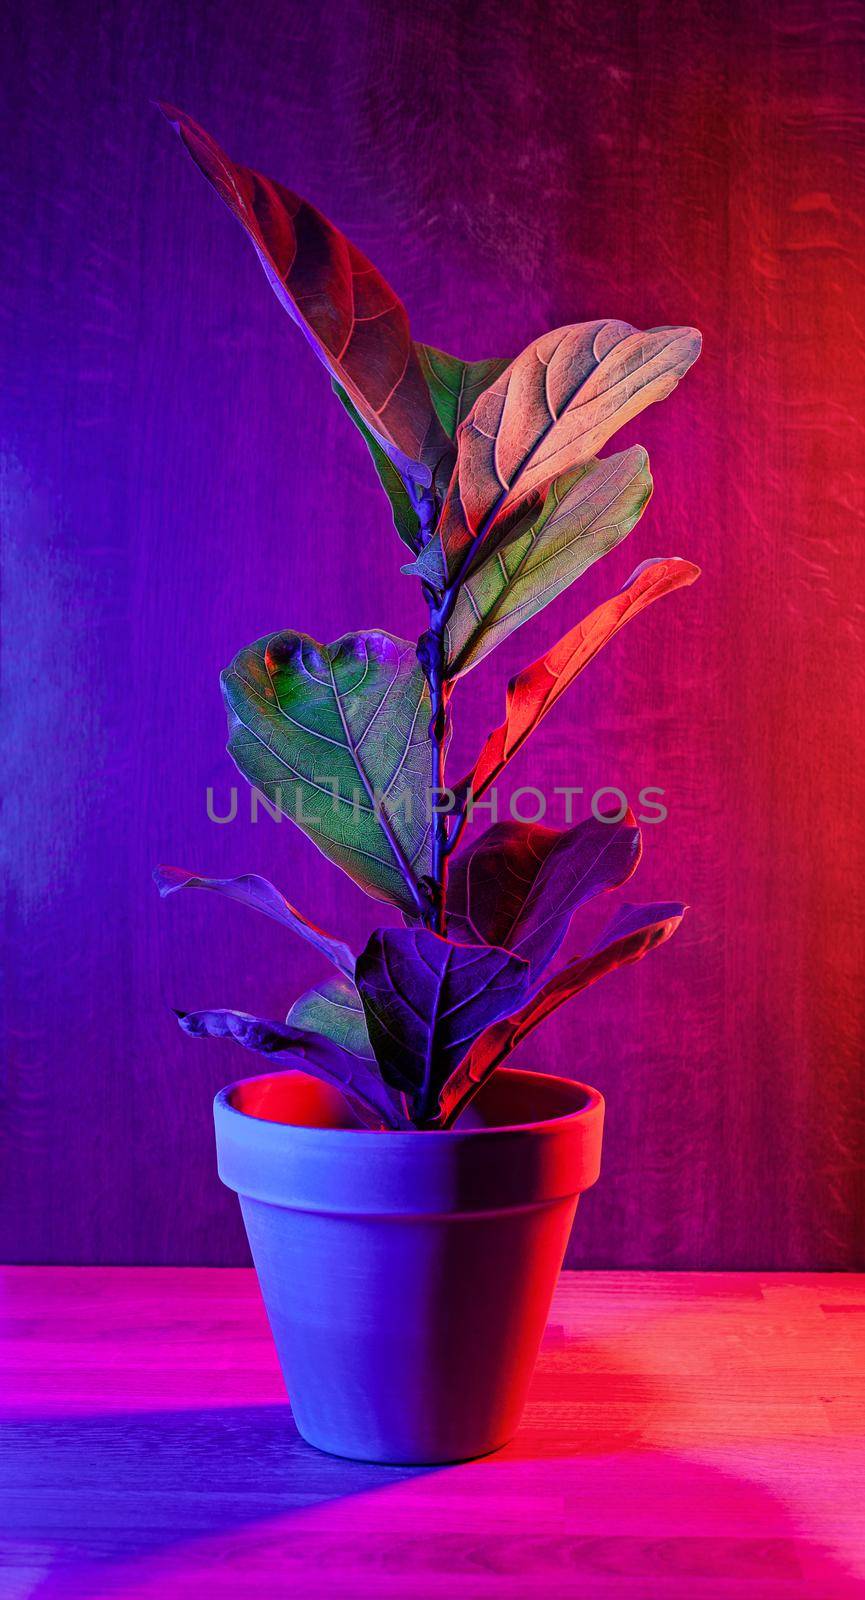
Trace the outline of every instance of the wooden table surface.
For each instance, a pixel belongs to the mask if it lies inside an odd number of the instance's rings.
[[[0,1593],[3,1599],[133,1597],[400,1597],[625,1597],[629,1600],[865,1596],[865,1277],[833,1275],[567,1273],[561,1280],[521,1432],[506,1450],[481,1462],[442,1469],[379,1468],[330,1458],[305,1446],[295,1431],[251,1270],[13,1268],[2,1272],[0,1503]]]

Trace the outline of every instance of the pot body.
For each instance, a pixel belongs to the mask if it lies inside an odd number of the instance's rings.
[[[430,1464],[471,1458],[498,1449],[515,1433],[580,1194],[597,1178],[604,1104],[598,1092],[558,1078],[501,1068],[482,1089],[456,1128],[447,1132],[372,1132],[357,1126],[340,1095],[301,1073],[283,1073],[243,1081],[217,1095],[215,1113],[220,1176],[239,1195],[248,1238],[298,1429],[311,1444],[335,1454],[380,1462]]]

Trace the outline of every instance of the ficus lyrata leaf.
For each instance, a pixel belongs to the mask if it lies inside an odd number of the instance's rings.
[[[477,399],[505,370],[509,364],[507,359],[488,359],[468,362],[424,344],[416,344],[415,349],[438,417],[448,437],[454,440],[458,425],[463,422]]]
[[[699,355],[700,334],[691,327],[657,328],[644,333],[625,322],[607,320],[576,324],[549,332],[525,349],[477,400],[458,432],[456,473],[444,506],[438,536],[447,573],[453,579],[475,560],[483,541],[533,492],[544,489],[556,477],[588,462],[614,433],[647,406],[666,397]]]
[[[638,446],[621,454],[590,462],[552,481],[540,510],[530,510],[461,583],[447,630],[447,674],[454,679],[481,661],[497,644],[543,608],[631,532],[653,492],[647,454]]]
[[[560,640],[551,650],[514,677],[507,688],[505,721],[488,736],[471,772],[455,788],[457,804],[464,804],[469,789],[476,800],[484,793],[563,693],[617,631],[657,599],[696,580],[701,570],[691,562],[675,557],[647,561],[639,566],[620,592],[601,605]]]
[[[356,980],[366,1015],[369,1035],[384,1080],[406,1096],[414,1123],[434,1122],[438,1116],[438,1092],[481,1029],[518,1006],[528,992],[529,965],[505,950],[484,946],[455,944],[425,929],[392,928],[376,931],[357,961]]]
[[[408,1125],[397,1098],[390,1092],[373,1065],[344,1050],[329,1037],[275,1020],[263,1019],[232,1009],[214,1009],[175,1013],[183,1030],[195,1037],[229,1038],[275,1062],[303,1070],[337,1087],[368,1126],[396,1128]]]
[[[382,487],[390,502],[395,529],[402,542],[413,552],[417,552],[421,542],[421,526],[418,511],[403,479],[376,437],[366,425],[359,413],[340,384],[333,380],[332,386],[337,397],[363,438]]]
[[[276,295],[407,482],[417,489],[430,485],[441,457],[448,454],[448,443],[434,407],[410,336],[407,312],[396,294],[370,260],[312,205],[277,182],[232,161],[209,134],[182,111],[165,104],[161,108],[197,166],[249,235]]]
[[[327,647],[298,632],[286,631],[263,638],[239,654],[221,679],[229,720],[229,752],[243,775],[310,836],[319,848],[373,896],[417,913],[425,903],[419,879],[429,871],[429,692],[412,645],[382,632],[370,631],[347,635]]]
[[[464,361],[428,346],[415,345],[438,416],[450,438],[455,438],[457,429],[466,417],[477,399],[510,364],[506,359],[491,359],[476,361]],[[448,575],[441,539],[437,530],[426,533],[414,561],[401,567],[404,574],[417,577],[435,590],[443,589]],[[450,462],[451,469],[456,462],[456,452],[454,448]],[[442,493],[449,486],[445,482]]]
[[[329,935],[305,917],[266,879],[256,874],[247,874],[228,879],[200,877],[175,867],[159,865],[153,875],[160,894],[164,899],[182,889],[203,889],[213,891],[224,897],[257,910],[288,927],[328,957],[340,971],[349,978],[354,974],[354,955],[345,943]]]
[[[353,981],[345,976],[333,976],[313,987],[295,1001],[287,1015],[287,1023],[328,1037],[349,1054],[362,1060],[374,1061],[375,1056],[369,1039],[364,1012],[360,997]]]
[[[621,821],[591,817],[565,831],[518,821],[498,822],[460,852],[451,865],[447,891],[448,935],[457,941],[485,943],[505,948],[529,963],[533,983],[562,944],[574,911],[588,900],[625,882],[637,867],[641,848],[640,833],[629,810]]]
[[[678,927],[687,908],[679,903],[638,906],[626,905],[619,909],[596,944],[587,955],[576,957],[545,982],[515,1014],[492,1025],[480,1035],[441,1091],[440,1104],[443,1125],[450,1125],[479,1087],[536,1026],[566,1001],[618,967],[638,961],[659,945],[669,939]]]
[[[508,365],[507,360],[464,361],[422,344],[415,344],[415,350],[437,414],[448,436],[452,441],[457,425],[462,421],[477,397]],[[421,520],[419,508],[400,474],[339,383],[334,378],[333,388],[342,405],[364,439],[380,482],[391,504],[395,528],[400,538],[416,556],[430,536],[430,529]],[[445,493],[457,453],[453,446],[441,456],[436,472],[436,487]],[[416,575],[424,575],[423,568],[408,564],[403,570]]]

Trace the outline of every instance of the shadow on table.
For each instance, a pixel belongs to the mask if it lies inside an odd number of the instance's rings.
[[[598,1350],[591,1374],[569,1375],[562,1410],[537,1424],[545,1405],[543,1373],[534,1392],[532,1420],[505,1451],[485,1460],[448,1468],[380,1467],[322,1455],[301,1441],[287,1405],[22,1419],[4,1424],[5,1479],[17,1490],[3,1518],[7,1537],[6,1569],[12,1600],[110,1600],[117,1597],[280,1596],[448,1595],[547,1596],[720,1596],[863,1600],[865,1586],[805,1531],[758,1467],[753,1479],[653,1438],[652,1416],[664,1403],[663,1380],[612,1371]],[[587,1404],[577,1419],[566,1403],[578,1399],[581,1380]],[[555,1382],[558,1406],[563,1400],[560,1375]],[[750,1438],[748,1456],[762,1443]]]
[[[19,1600],[30,1595],[86,1595],[88,1600],[117,1592],[109,1567],[140,1560],[179,1544],[208,1537],[434,1472],[436,1468],[385,1467],[328,1456],[310,1447],[300,1437],[287,1402],[257,1406],[62,1416],[8,1418],[0,1430],[0,1461],[5,1460],[2,1479],[14,1489],[0,1522],[0,1549],[9,1540],[9,1551],[0,1560],[0,1595],[6,1597],[2,1570],[9,1567],[13,1545],[36,1556],[31,1587],[23,1576],[10,1591]],[[45,1568],[39,1576],[39,1551],[44,1552]]]

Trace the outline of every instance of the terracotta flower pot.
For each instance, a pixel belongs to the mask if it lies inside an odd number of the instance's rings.
[[[519,1420],[580,1193],[598,1177],[604,1106],[598,1091],[559,1078],[518,1070],[498,1070],[454,1129],[446,1132],[373,1132],[356,1126],[340,1094],[299,1072],[282,1073],[245,1080],[221,1091],[214,1104],[220,1177],[237,1194],[298,1430],[313,1446],[338,1455],[390,1463],[433,1464],[488,1454],[511,1439]]]

